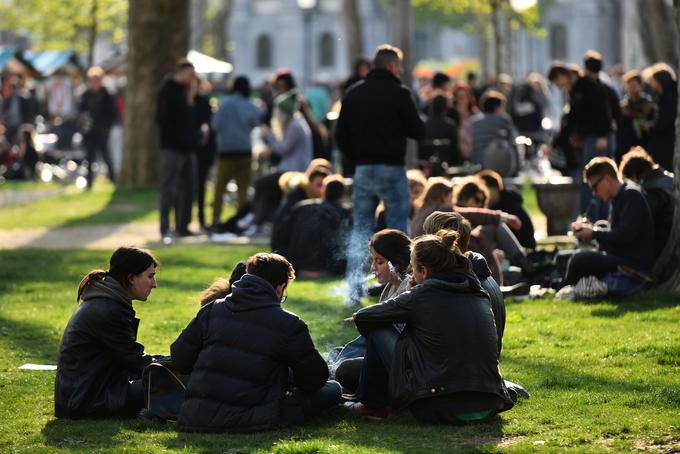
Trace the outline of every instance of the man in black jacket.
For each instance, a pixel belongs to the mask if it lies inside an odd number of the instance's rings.
[[[83,94],[79,106],[81,129],[87,154],[87,187],[91,188],[94,177],[92,170],[92,166],[99,152],[107,167],[108,175],[111,182],[115,182],[113,163],[109,151],[108,143],[110,130],[116,120],[116,112],[114,100],[102,83],[103,69],[96,66],[89,69],[87,73],[89,83],[89,87]]]
[[[375,211],[380,201],[384,202],[387,228],[393,228],[406,232],[410,202],[405,167],[406,138],[410,137],[417,140],[424,136],[424,124],[420,118],[411,92],[399,79],[402,69],[402,50],[388,45],[380,45],[377,50],[373,63],[373,67],[364,80],[356,83],[345,95],[337,123],[335,137],[339,148],[348,161],[355,167],[352,198],[355,220],[348,256],[348,281],[350,289],[348,305],[357,304],[361,292],[362,272],[368,254],[366,246],[374,225]]]
[[[347,242],[351,225],[351,216],[349,211],[340,204],[345,188],[342,176],[333,174],[324,179],[321,191],[322,198],[304,200],[296,204],[280,223],[274,225],[271,244],[272,250],[288,258],[298,274],[309,277],[317,277],[325,275],[342,275],[345,271]]]
[[[651,271],[654,261],[654,222],[648,204],[638,186],[633,183],[621,181],[615,162],[609,157],[596,157],[589,162],[584,171],[584,180],[595,196],[603,200],[612,202],[612,210],[608,222],[603,225],[578,221],[572,224],[574,235],[581,240],[595,239],[599,242],[600,251],[579,251],[570,259],[564,280],[564,285],[572,285],[577,283],[581,277],[591,276],[602,277],[609,273],[616,272],[620,264],[642,272]]]
[[[655,227],[655,248],[655,259],[659,257],[668,240],[673,222],[674,210],[675,206],[673,193],[674,189],[673,174],[668,172],[658,165],[648,153],[641,147],[634,147],[627,153],[623,155],[619,168],[623,177],[629,179],[640,186],[650,208]]]
[[[164,81],[157,98],[157,119],[160,135],[161,159],[160,216],[160,232],[164,242],[169,242],[169,216],[171,209],[175,210],[176,233],[180,236],[191,235],[186,226],[190,223],[196,167],[196,158],[195,153],[200,137],[199,131],[195,125],[193,108],[189,100],[188,88],[195,76],[194,66],[184,58],[177,63],[175,74]]]
[[[305,323],[294,314],[280,308],[286,297],[286,288],[295,275],[292,266],[285,258],[277,254],[259,253],[249,258],[246,265],[246,274],[232,285],[231,295],[204,306],[171,346],[172,364],[182,373],[190,374],[185,399],[178,418],[178,430],[190,432],[256,431],[304,423],[324,410],[341,402],[341,389],[337,382],[328,381],[328,367],[315,348]]]

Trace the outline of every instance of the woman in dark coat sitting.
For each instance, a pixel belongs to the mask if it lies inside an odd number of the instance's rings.
[[[357,397],[359,402],[348,405],[357,414],[375,417],[387,417],[390,408],[396,410],[408,408],[421,421],[433,423],[456,423],[484,420],[513,406],[498,369],[498,348],[494,318],[487,294],[481,288],[480,282],[471,270],[470,262],[457,246],[458,233],[446,229],[434,235],[425,235],[415,240],[412,247],[411,264],[413,271],[413,289],[389,300],[360,310],[353,316],[358,330],[369,339]],[[406,323],[400,334],[392,325],[398,323]]]
[[[93,270],[84,277],[79,286],[77,296],[78,307],[67,324],[60,346],[55,386],[55,416],[67,418],[120,417],[135,415],[144,406],[143,389],[141,381],[142,370],[152,361],[152,357],[144,352],[144,347],[136,341],[139,319],[135,318],[132,300],[146,301],[152,289],[156,287],[155,270],[159,262],[150,251],[132,247],[121,247],[111,255],[109,271]]]

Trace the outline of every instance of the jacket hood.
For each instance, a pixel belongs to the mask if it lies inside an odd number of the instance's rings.
[[[400,84],[403,82],[390,71],[386,69],[382,68],[375,68],[370,71],[366,76],[365,80],[380,79],[387,79],[391,80]]]
[[[122,303],[127,306],[132,307],[132,299],[127,291],[117,280],[108,275],[102,280],[94,280],[89,283],[82,296],[83,301],[91,299],[102,298],[111,299]]]
[[[240,312],[260,309],[268,307],[273,307],[280,306],[280,300],[271,284],[258,276],[246,273],[237,281],[233,283],[231,294],[224,299],[224,302],[231,311]]]
[[[421,285],[425,287],[431,287],[447,289],[459,292],[478,292],[481,288],[481,283],[473,271],[463,272],[458,272],[450,271],[448,272],[444,272],[436,273],[427,278]]]
[[[467,254],[472,266],[472,270],[479,280],[484,279],[491,276],[491,272],[487,262],[483,255],[471,251]]]

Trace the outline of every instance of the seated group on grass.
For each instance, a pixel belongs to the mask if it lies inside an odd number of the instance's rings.
[[[471,225],[457,213],[433,213],[426,221],[426,234],[413,241],[398,230],[376,233],[370,244],[376,276],[390,283],[379,304],[361,309],[352,316],[364,342],[348,360],[344,378],[336,365],[328,364],[316,350],[304,320],[282,308],[288,286],[296,276],[289,260],[275,253],[257,253],[235,268],[229,281],[218,280],[205,292],[199,312],[170,347],[173,369],[188,376],[185,395],[178,417],[178,430],[194,432],[256,431],[303,424],[324,410],[342,403],[359,415],[386,417],[391,411],[409,409],[418,420],[433,423],[461,423],[485,420],[514,405],[497,366],[506,314],[502,297],[482,256],[465,253]],[[55,388],[55,416],[67,418],[132,417],[145,407],[142,370],[155,360],[136,340],[138,323],[131,300],[145,300],[156,285],[155,272],[158,260],[147,250],[124,246],[113,253],[108,271],[94,270],[82,280],[78,293],[79,306],[70,319],[61,342]]]

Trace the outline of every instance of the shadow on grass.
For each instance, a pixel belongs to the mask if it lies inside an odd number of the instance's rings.
[[[355,449],[390,450],[400,452],[439,452],[456,448],[465,451],[481,451],[484,446],[496,446],[503,441],[503,419],[497,416],[490,423],[461,426],[435,426],[420,424],[406,412],[382,421],[373,421],[356,417],[339,407],[326,413],[307,425],[271,431],[252,433],[201,434],[176,432],[176,425],[172,423],[161,423],[142,420],[75,420],[55,419],[47,422],[42,431],[48,446],[80,451],[96,451],[101,448],[130,448],[130,440],[120,436],[121,432],[133,432],[142,436],[147,432],[154,437],[148,443],[160,443],[170,450],[182,450],[191,445],[192,452],[224,452],[235,453],[269,452],[276,450],[282,452],[317,452],[328,449],[329,445],[349,445]]]
[[[599,317],[618,318],[632,312],[644,312],[675,307],[680,305],[680,296],[666,291],[658,290],[651,290],[629,297],[612,299],[606,302],[615,305],[615,307],[599,308],[593,308],[592,315]],[[599,301],[597,303],[587,302],[583,304],[593,305],[603,302]]]
[[[56,228],[65,228],[98,224],[116,224],[132,222],[145,216],[149,213],[157,209],[157,203],[154,201],[157,199],[158,189],[149,187],[143,188],[116,187],[113,193],[104,207],[97,212],[67,220]],[[50,234],[49,229],[45,234],[28,244],[29,248],[32,244],[42,244]],[[89,241],[99,240],[101,236],[88,237]],[[102,235],[107,234],[102,230]],[[94,228],[91,232],[97,232]]]
[[[12,350],[17,353],[21,361],[43,364],[56,364],[58,352],[58,346],[61,333],[57,333],[52,327],[38,324],[27,321],[21,321],[8,318],[0,314],[0,337],[5,342],[12,346]],[[18,363],[16,367],[21,366]]]

